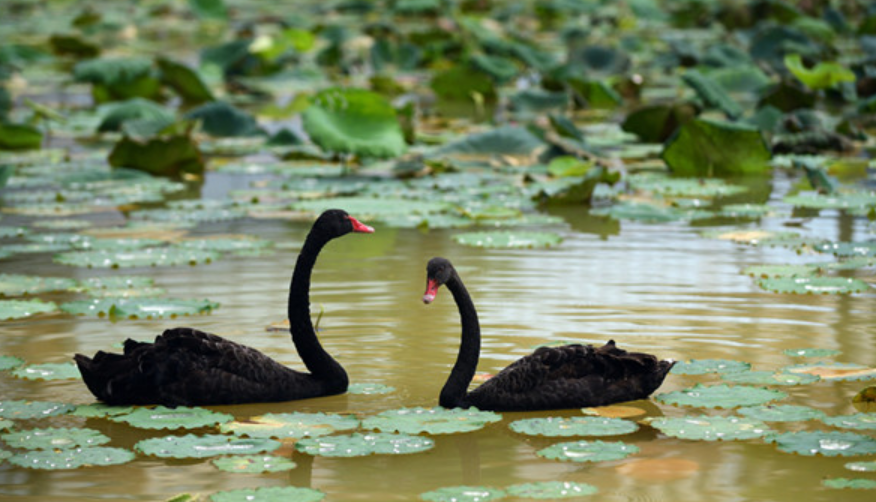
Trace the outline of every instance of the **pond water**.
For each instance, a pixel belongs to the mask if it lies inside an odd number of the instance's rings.
[[[430,307],[422,304],[426,262],[435,255],[452,259],[473,296],[482,322],[483,342],[479,371],[493,373],[545,342],[572,340],[601,344],[612,338],[624,348],[680,360],[718,358],[751,362],[753,369],[770,370],[805,361],[782,353],[786,349],[810,347],[840,350],[834,360],[876,367],[873,295],[792,295],[764,292],[741,270],[753,264],[813,261],[786,248],[744,245],[701,236],[702,228],[685,223],[613,223],[593,218],[583,206],[549,211],[563,218],[561,245],[548,249],[484,250],[456,244],[449,237],[458,231],[398,229],[375,223],[375,234],[348,236],[330,243],[320,256],[313,278],[312,313],[324,312],[319,324],[321,342],[346,367],[353,383],[381,383],[397,389],[385,395],[344,395],[286,403],[212,407],[241,419],[269,412],[330,412],[369,415],[405,406],[436,406],[439,391],[455,359],[459,338],[459,318],[451,296],[444,291]],[[873,500],[867,490],[836,491],[821,487],[822,478],[855,477],[844,464],[873,457],[810,457],[784,453],[762,440],[710,442],[673,439],[645,425],[637,433],[616,437],[642,450],[624,460],[586,464],[559,462],[538,457],[535,451],[565,439],[535,438],[511,432],[507,424],[522,417],[581,416],[579,409],[548,412],[503,414],[503,421],[476,432],[433,436],[436,448],[421,454],[348,458],[309,457],[286,446],[275,454],[292,458],[299,465],[289,472],[268,474],[230,474],[216,469],[209,460],[166,460],[140,455],[129,464],[64,471],[37,471],[0,464],[0,496],[26,500],[162,500],[183,492],[207,494],[221,490],[274,486],[312,487],[328,494],[326,500],[414,500],[423,492],[454,485],[503,487],[533,481],[576,481],[597,486],[599,500],[666,500],[757,501]],[[308,222],[249,218],[196,226],[192,234],[244,233],[275,241],[278,252],[264,256],[225,258],[206,265],[125,269],[125,274],[148,275],[173,298],[209,299],[222,305],[211,314],[174,319],[110,321],[106,319],[57,314],[0,322],[0,354],[13,354],[32,363],[69,361],[73,354],[111,348],[126,338],[150,339],[168,327],[191,326],[250,345],[293,367],[302,368],[287,333],[265,329],[283,318],[291,268],[309,226]],[[1,398],[90,403],[94,400],[80,380],[26,381],[0,371]],[[832,415],[856,412],[850,401],[866,382],[822,382],[781,388],[790,395],[781,403],[808,405]],[[104,420],[65,416],[19,422],[18,427],[90,427],[109,435],[111,446],[130,448],[139,440],[165,435],[167,431],[146,431]],[[871,236],[867,221],[824,210],[797,229],[807,235],[834,240],[861,240]],[[0,262],[0,272],[81,278],[118,272],[72,268],[52,263],[50,253],[15,255]],[[635,404],[653,416],[730,415],[732,411],[669,406],[653,399]],[[217,198],[249,181],[245,176],[210,174],[200,189],[205,198]],[[716,375],[689,376],[670,373],[659,393],[720,381]],[[777,430],[828,430],[828,426],[813,422],[772,425]],[[790,183],[777,172],[771,199],[777,206]],[[3,225],[29,224],[32,219],[6,215]],[[57,293],[39,296],[59,303],[77,296]],[[782,219],[764,220],[761,227],[782,229]]]

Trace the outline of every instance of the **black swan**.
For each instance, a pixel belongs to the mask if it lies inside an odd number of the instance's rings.
[[[348,386],[348,377],[341,365],[326,352],[319,342],[310,318],[309,292],[312,269],[323,246],[333,239],[351,232],[371,233],[374,229],[363,224],[342,210],[333,209],[323,212],[312,226],[297,260],[291,282],[287,307],[291,335],[299,355],[310,373],[297,371],[280,364],[257,350],[199,330],[183,327],[166,330],[151,343],[125,340],[123,354],[97,352],[93,359],[78,353],[74,358],[88,388],[99,400],[111,405],[156,404],[171,406],[190,406],[284,401],[344,393]]]
[[[427,268],[427,285],[423,300],[427,304],[433,301],[440,285],[446,285],[452,294],[459,310],[462,327],[461,345],[456,362],[440,394],[439,405],[446,408],[467,408],[473,406],[482,410],[505,411],[525,411],[576,408],[598,406],[646,398],[660,386],[675,361],[661,360],[650,354],[629,352],[619,349],[612,340],[598,348],[588,345],[572,344],[559,347],[543,347],[513,363],[472,391],[466,392],[475,373],[480,351],[480,331],[477,313],[471,298],[459,276],[449,260],[437,257],[429,261]]]

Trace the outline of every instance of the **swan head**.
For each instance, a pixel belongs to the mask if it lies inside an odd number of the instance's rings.
[[[366,233],[373,233],[375,229],[362,223],[342,209],[330,209],[323,212],[314,224],[314,227],[319,229],[331,238],[339,237],[351,232]]]
[[[442,285],[446,284],[451,278],[456,271],[450,261],[444,258],[436,257],[430,260],[427,265],[427,280],[426,291],[423,297],[423,302],[427,304],[431,303],[436,297],[438,288]]]

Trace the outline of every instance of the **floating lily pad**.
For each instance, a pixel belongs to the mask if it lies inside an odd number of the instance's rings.
[[[54,257],[54,261],[61,264],[79,267],[94,268],[120,268],[170,266],[207,264],[218,259],[221,255],[214,251],[180,248],[182,247],[156,247],[113,252],[105,250],[79,251],[60,253]]]
[[[72,411],[75,407],[69,404],[53,402],[41,401],[11,400],[0,401],[0,417],[12,419],[24,419],[41,418],[64,414]]]
[[[258,438],[299,438],[324,436],[340,431],[356,429],[360,424],[359,419],[351,415],[341,415],[318,413],[294,413],[267,414],[250,418],[246,420],[230,422],[220,425],[220,431],[224,433],[230,432],[236,435]]]
[[[161,318],[174,318],[181,315],[207,314],[218,308],[220,304],[206,300],[190,300],[166,298],[101,298],[97,299],[69,302],[61,305],[62,310],[72,314],[105,316],[116,319]]]
[[[741,186],[728,184],[725,180],[710,178],[702,179],[676,178],[650,173],[642,173],[629,176],[625,179],[633,189],[646,191],[665,196],[701,197],[709,198],[724,197],[746,192],[748,188]]]
[[[64,291],[77,287],[78,283],[75,279],[48,277],[43,277],[14,274],[0,274],[0,297],[7,296],[36,295],[36,294],[54,291]]]
[[[839,478],[822,479],[822,485],[828,488],[839,489],[876,489],[876,480],[859,478],[857,479]]]
[[[796,241],[800,239],[800,233],[789,231],[773,231],[758,229],[753,230],[711,230],[701,233],[704,237],[730,241],[752,245],[779,245],[788,241]]]
[[[788,453],[795,453],[808,456],[820,455],[827,456],[848,456],[876,454],[876,439],[859,434],[853,433],[832,431],[828,432],[818,431],[802,431],[800,432],[789,432],[767,436],[766,440],[776,444],[779,450]]]
[[[870,285],[861,280],[841,277],[801,277],[784,277],[761,279],[757,282],[761,288],[778,293],[811,294],[844,294],[861,293],[870,290]]]
[[[70,413],[71,415],[92,418],[103,418],[127,414],[133,411],[135,408],[128,406],[113,406],[100,403],[94,403],[87,405],[78,405],[74,411]]]
[[[868,208],[876,206],[876,193],[868,192],[835,192],[830,194],[819,194],[815,193],[791,195],[785,197],[783,202],[798,207],[816,209],[859,209]]]
[[[54,470],[75,469],[90,466],[102,466],[123,464],[132,461],[135,456],[133,452],[124,449],[111,447],[86,447],[84,448],[40,450],[14,455],[8,459],[9,462],[20,467],[41,470]]]
[[[787,349],[783,351],[784,354],[795,357],[830,357],[842,354],[840,350],[817,348],[803,348],[801,349]]]
[[[699,375],[709,373],[717,373],[721,374],[738,372],[750,369],[750,364],[742,361],[718,359],[704,359],[700,360],[692,359],[694,360],[680,362],[676,363],[671,370],[671,373],[685,375]]]
[[[816,244],[812,246],[814,250],[823,253],[829,253],[839,257],[847,258],[856,257],[871,257],[876,256],[876,242],[825,242]]]
[[[790,422],[814,420],[820,419],[825,416],[823,411],[806,406],[796,405],[761,405],[739,408],[736,412],[741,415],[765,422]]]
[[[228,414],[216,412],[205,408],[180,406],[175,408],[169,408],[162,406],[151,408],[137,408],[129,413],[111,416],[110,420],[117,422],[124,422],[134,427],[145,429],[192,429],[212,426],[231,421],[234,417]]]
[[[786,398],[787,394],[775,390],[746,386],[734,386],[720,385],[706,386],[698,384],[692,388],[655,395],[656,399],[667,404],[679,406],[689,406],[711,408],[734,408],[740,406],[752,406],[766,403],[772,401]]]
[[[431,434],[443,434],[474,431],[482,428],[488,424],[500,421],[502,415],[492,412],[478,410],[474,408],[465,409],[425,408],[417,407],[385,411],[375,416],[369,417],[364,420],[362,426],[366,429],[376,429],[391,432],[398,432],[408,434],[417,434],[423,432]]]
[[[135,444],[134,449],[142,453],[162,458],[203,458],[231,454],[254,454],[272,451],[280,447],[281,443],[271,439],[261,438],[253,438],[247,439],[221,435],[206,435],[198,436],[190,434],[183,436],[167,436],[143,440]]]
[[[396,391],[395,387],[377,383],[353,383],[348,386],[347,394],[362,395],[369,395],[388,394]]]
[[[55,312],[58,308],[54,302],[47,302],[37,299],[24,301],[16,300],[0,300],[0,320],[5,320],[26,318],[37,314]]]
[[[758,204],[745,203],[741,204],[729,204],[722,206],[718,215],[728,218],[739,218],[756,219],[775,213],[776,209],[768,204]]]
[[[850,415],[828,416],[821,419],[824,423],[835,427],[860,430],[876,430],[876,413],[855,413]]]
[[[76,365],[72,363],[45,363],[43,364],[33,364],[17,368],[12,373],[15,377],[32,380],[51,380],[74,379],[80,379],[80,374]]]
[[[484,248],[525,248],[548,247],[559,245],[562,241],[562,237],[558,234],[547,232],[471,232],[453,235],[453,240],[457,243],[473,247]]]
[[[849,470],[860,472],[876,472],[876,461],[863,461],[859,462],[852,462],[846,463],[844,467]]]
[[[96,430],[84,428],[46,428],[44,429],[33,429],[18,431],[1,435],[0,436],[10,447],[32,450],[66,449],[98,446],[109,442],[110,438]]]
[[[215,493],[210,496],[210,502],[288,502],[292,501],[299,502],[317,502],[321,500],[325,497],[325,493],[315,489],[290,486],[284,487],[265,487],[254,489],[241,489],[224,491]]]
[[[798,277],[804,276],[806,277],[814,275],[818,272],[818,267],[813,265],[803,264],[797,265],[759,265],[747,267],[743,270],[743,274],[758,278]]]
[[[14,356],[2,355],[0,358],[0,371],[3,371],[16,368],[24,363],[22,359]]]
[[[732,416],[728,417],[719,417],[701,416],[697,417],[679,417],[673,418],[663,417],[655,418],[647,423],[669,436],[683,439],[712,441],[719,440],[742,440],[758,438],[763,436],[771,431],[767,425],[760,420]]]
[[[502,499],[506,496],[505,491],[495,488],[479,486],[455,486],[453,487],[445,487],[420,494],[420,499],[431,502],[485,502]]]
[[[812,364],[804,364],[788,366],[782,370],[797,374],[804,373],[816,375],[825,380],[864,380],[876,378],[876,368],[870,368],[862,365],[851,363],[816,363]]]
[[[639,448],[634,445],[621,442],[583,441],[559,443],[538,451],[537,454],[542,457],[555,460],[578,462],[594,462],[618,460],[639,452]]]
[[[597,416],[609,418],[631,418],[647,414],[646,410],[635,406],[613,405],[609,405],[607,406],[589,408],[583,408],[582,412],[587,415]]]
[[[0,419],[0,430],[8,430],[12,428],[15,424],[16,423],[11,420],[3,419]],[[3,451],[1,450],[0,450],[1,453]]]
[[[615,219],[624,220],[629,220],[653,223],[681,221],[690,221],[714,217],[713,213],[705,210],[680,208],[666,205],[635,202],[620,202],[605,208],[590,209],[590,214],[597,216],[608,216]]]
[[[634,422],[617,418],[591,417],[547,417],[543,418],[522,419],[513,422],[508,426],[514,431],[522,434],[552,437],[575,436],[603,436],[628,434],[636,431],[638,427]]]
[[[226,472],[243,473],[281,472],[293,469],[297,466],[292,460],[274,455],[242,455],[238,456],[223,457],[212,460],[212,463],[219,469]]]
[[[547,482],[539,482],[518,484],[507,487],[506,492],[510,495],[515,497],[535,499],[552,499],[575,498],[594,494],[599,491],[595,486],[584,483],[553,481]]]
[[[434,447],[434,441],[426,437],[401,434],[383,433],[352,434],[309,438],[302,439],[296,443],[296,448],[303,453],[316,456],[337,457],[355,457],[376,454],[410,454],[425,451]]]
[[[453,207],[446,202],[436,201],[424,201],[387,197],[345,197],[341,198],[316,199],[297,202],[292,205],[292,209],[306,211],[316,214],[335,207],[341,208],[363,220],[375,218],[396,216],[400,214],[419,214],[423,215],[439,213],[448,211]]]
[[[258,239],[247,236],[213,236],[197,239],[186,239],[176,243],[176,246],[187,248],[228,253],[249,253],[257,251],[263,251],[272,247],[274,242],[263,239]]]
[[[673,172],[685,176],[720,176],[730,174],[761,174],[768,170],[771,151],[761,131],[754,127],[732,122],[724,122],[701,118],[696,118],[685,123],[666,141],[662,156]]]
[[[729,382],[756,385],[800,385],[812,383],[821,380],[817,375],[801,374],[796,374],[787,372],[753,371],[740,372],[722,375],[722,379]]]

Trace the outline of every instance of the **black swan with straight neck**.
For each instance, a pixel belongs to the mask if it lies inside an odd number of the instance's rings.
[[[323,212],[312,226],[298,257],[291,281],[287,307],[291,335],[297,351],[309,373],[302,372],[286,367],[257,350],[206,332],[183,327],[166,330],[152,342],[125,341],[123,354],[99,352],[92,358],[77,353],[74,359],[88,388],[97,399],[111,405],[132,405],[159,404],[169,406],[192,406],[286,401],[344,393],[349,385],[346,371],[320,344],[310,318],[309,293],[312,269],[321,250],[331,240],[351,232],[371,233],[374,229],[363,224],[342,210],[333,209]]]
[[[672,360],[661,360],[650,354],[625,351],[616,347],[613,340],[600,347],[573,344],[557,347],[543,347],[513,363],[472,391],[467,391],[477,367],[480,350],[480,330],[477,312],[471,297],[450,261],[443,258],[433,258],[427,265],[427,285],[423,300],[427,304],[435,300],[439,286],[445,285],[452,295],[458,307],[462,326],[461,343],[457,359],[439,397],[439,405],[446,408],[461,408],[476,407],[483,410],[502,411],[529,411],[602,406],[646,398],[659,387],[674,364]]]

